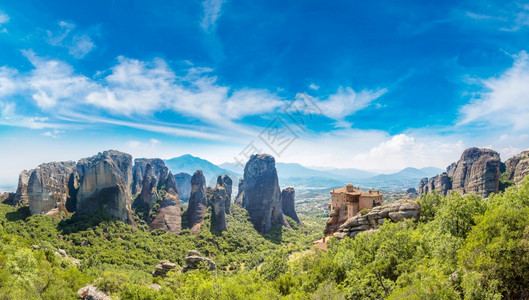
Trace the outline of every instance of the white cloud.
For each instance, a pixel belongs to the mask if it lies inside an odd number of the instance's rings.
[[[462,107],[460,111],[462,115],[459,125],[474,123],[492,127],[505,126],[517,130],[529,130],[529,56],[526,51],[521,51],[515,58],[513,66],[497,77],[482,80],[482,84],[485,90],[479,94],[479,96],[468,104]]]
[[[50,131],[44,131],[46,132],[42,133],[43,136],[50,137],[56,139],[60,138],[61,134],[65,132],[64,131],[56,129],[54,129]]]
[[[150,149],[154,148],[160,144],[161,143],[159,140],[152,138],[147,142],[143,142],[136,140],[132,140],[127,143],[127,145],[129,148],[138,149]]]
[[[358,111],[367,107],[375,100],[379,98],[387,92],[387,89],[369,90],[363,90],[358,93],[349,87],[340,87],[335,94],[330,95],[324,100],[312,97],[305,94],[298,94],[297,97],[303,96],[304,97],[309,97],[312,102],[315,103],[323,115],[336,121],[335,126],[338,127],[350,127],[351,123],[345,121],[344,118],[348,116],[352,115]]]
[[[59,30],[55,31],[47,31],[48,38],[47,40],[49,44],[55,46],[60,47],[64,47],[68,49],[68,53],[75,58],[80,59],[85,56],[95,48],[95,44],[89,35],[79,33],[75,34],[74,32],[76,25],[72,23],[65,21],[61,21],[57,24],[59,25]]]
[[[29,76],[25,76],[21,81],[26,85],[20,87],[20,89],[24,89],[29,91],[38,106],[43,109],[49,109],[53,108],[61,101],[61,105],[72,104],[67,102],[75,101],[74,99],[82,97],[87,91],[94,88],[95,84],[88,78],[84,76],[75,74],[73,68],[69,65],[63,62],[56,60],[47,60],[35,55],[33,51],[23,51],[24,55],[28,58],[35,68],[30,72]]]
[[[3,27],[3,25],[8,23],[10,19],[8,15],[2,11],[0,9],[0,32],[5,33],[7,33],[7,29]]]
[[[201,26],[205,32],[209,32],[214,31],[216,26],[216,22],[221,13],[222,6],[226,0],[204,0],[202,3],[204,14],[201,22]]]
[[[16,113],[16,107],[15,103],[8,103],[0,102],[0,125],[10,126],[23,127],[34,129],[38,129],[51,128],[58,127],[59,125],[48,122],[48,118],[44,117],[31,116],[26,116],[20,115]]]
[[[6,96],[14,93],[17,89],[17,85],[16,78],[18,74],[17,70],[13,69],[3,66],[4,67],[0,67],[0,96]]]
[[[82,35],[75,35],[72,39],[72,44],[68,47],[69,49],[69,54],[78,59],[82,58],[85,56],[95,48],[95,44],[94,43],[88,35],[84,34]]]

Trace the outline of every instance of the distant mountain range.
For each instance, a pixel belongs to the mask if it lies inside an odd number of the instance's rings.
[[[317,170],[313,168],[306,167],[296,163],[284,163],[278,162],[276,165],[281,186],[293,186],[296,188],[327,188],[340,186],[350,183],[368,188],[374,188],[394,190],[417,186],[421,178],[427,177],[431,177],[443,172],[443,170],[435,167],[415,168],[409,167],[395,173],[387,174],[378,174],[373,172],[350,168],[351,169],[335,169]],[[235,163],[226,162],[218,166],[206,160],[187,154],[182,156],[166,160],[166,164],[173,173],[185,172],[191,174],[200,169],[204,172],[208,185],[213,185],[218,175],[228,174],[234,182],[236,188],[239,177],[242,177],[243,168]]]
[[[238,183],[238,178],[240,178],[241,174],[220,167],[206,160],[193,156],[189,154],[184,155],[166,160],[165,161],[166,166],[175,174],[182,172],[192,175],[198,170],[202,170],[207,183],[209,186],[213,186],[216,182],[217,176],[228,174],[232,179],[236,187]]]

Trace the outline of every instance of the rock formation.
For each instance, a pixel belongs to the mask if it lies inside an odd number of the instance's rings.
[[[146,174],[147,169],[147,165],[151,165],[151,174],[157,181],[161,178],[165,178],[168,173],[168,169],[162,159],[154,158],[155,159],[139,158],[134,160],[132,188],[131,191],[133,195],[140,193],[142,189],[143,185],[143,180]]]
[[[251,220],[256,230],[262,233],[266,233],[270,231],[273,221],[288,227],[289,226],[284,217],[282,209],[281,198],[281,193],[278,182],[277,171],[275,167],[275,160],[271,155],[263,154],[257,154],[251,156],[244,169],[244,188],[243,205],[248,211]]]
[[[191,184],[192,188],[189,200],[188,210],[187,210],[189,222],[189,226],[191,230],[192,234],[196,234],[200,231],[201,225],[204,219],[204,216],[207,210],[206,197],[206,183],[205,178],[201,170],[197,170],[194,174],[191,179]]]
[[[455,168],[452,183],[452,189],[463,194],[474,193],[484,197],[488,197],[490,193],[497,193],[499,185],[500,165],[500,158],[498,153],[492,150],[475,148],[470,148],[465,150]]]
[[[4,193],[0,195],[0,202],[6,204],[10,205],[14,205],[15,193],[5,192]]]
[[[152,276],[155,277],[161,276],[162,278],[165,277],[168,272],[176,268],[177,265],[168,261],[169,260],[162,260],[155,266],[155,270],[152,272]]]
[[[82,288],[77,292],[80,299],[89,300],[111,300],[112,298],[102,291],[101,291],[96,287],[92,285],[89,285]]]
[[[491,193],[497,193],[499,186],[500,165],[501,165],[499,154],[494,151],[489,149],[469,148],[464,151],[460,159],[457,163],[453,163],[447,168],[447,172],[432,178],[426,183],[426,179],[422,178],[419,188],[419,193],[426,194],[437,188],[442,195],[446,195],[451,190],[455,190],[462,194],[474,193],[487,198]]]
[[[227,202],[229,203],[228,193],[221,180],[221,184],[217,184],[213,192],[212,199],[213,212],[215,216],[215,221],[218,231],[227,231],[226,212],[226,208],[225,206]]]
[[[409,188],[406,190],[406,194],[404,198],[405,199],[409,199],[409,200],[418,198],[419,194],[415,188]]]
[[[240,178],[239,180],[238,189],[238,193],[234,201],[234,204],[236,204],[242,207],[243,206],[244,190],[244,182],[243,178]]]
[[[193,270],[197,270],[201,268],[201,266],[207,266],[208,270],[209,271],[213,271],[216,269],[216,265],[211,259],[203,257],[201,255],[198,251],[194,250],[189,250],[188,255],[185,259],[185,265],[183,269],[182,270],[183,273]]]
[[[450,176],[449,178],[446,172],[439,175],[434,176],[429,181],[427,178],[423,178],[419,186],[419,192],[422,194],[427,194],[433,190],[437,190],[441,196],[446,196],[452,188],[452,182]]]
[[[69,183],[71,176],[76,170],[76,163],[71,162],[54,162],[42,164],[32,171],[28,181],[27,190],[28,201],[31,214],[42,214],[57,217],[61,217],[61,213],[66,216],[70,214],[65,205],[70,198]]]
[[[77,211],[80,213],[91,213],[104,208],[110,215],[130,224],[135,224],[131,210],[132,158],[129,154],[109,150],[87,159],[80,160],[78,164],[78,170],[82,170],[80,175],[81,179],[81,185],[77,195]]]
[[[179,203],[178,194],[173,188],[169,188],[169,189],[165,194],[161,203],[157,211],[155,219],[149,224],[150,230],[159,229],[166,229],[169,233],[179,234],[181,231],[181,209]]]
[[[32,170],[29,171],[25,170],[20,173],[18,182],[18,186],[15,194],[15,198],[13,204],[15,206],[25,206],[29,204],[29,199],[27,193],[27,188],[29,180]]]
[[[182,172],[174,175],[177,186],[180,199],[184,201],[188,201],[190,197],[191,191],[191,175],[187,173]]]
[[[295,191],[293,187],[288,187],[284,189],[283,188],[281,195],[282,208],[283,212],[285,215],[290,217],[295,221],[300,224],[302,223],[300,221],[295,210]]]
[[[414,201],[408,200],[402,200],[387,205],[379,206],[372,208],[366,215],[359,214],[349,219],[339,227],[338,231],[334,233],[334,236],[341,239],[347,236],[352,237],[360,233],[371,230],[375,230],[387,220],[394,222],[399,222],[405,219],[413,219],[417,221],[420,215],[420,204]]]
[[[158,181],[154,173],[153,167],[148,163],[145,168],[145,172],[141,186],[140,193],[139,197],[144,206],[149,210],[151,210],[156,201],[157,195],[157,187]]]
[[[505,163],[508,180],[512,180],[515,184],[519,184],[524,177],[529,174],[529,150],[526,150],[515,156],[509,159]]]
[[[224,186],[226,190],[227,194],[227,197],[225,205],[225,210],[226,214],[231,214],[231,208],[232,190],[233,182],[231,178],[227,175],[224,175],[223,180]]]

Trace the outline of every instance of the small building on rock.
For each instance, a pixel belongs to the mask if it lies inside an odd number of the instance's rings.
[[[325,231],[326,234],[330,234],[332,231],[336,231],[340,225],[344,223],[348,219],[354,217],[357,213],[363,209],[370,209],[374,207],[382,205],[383,195],[377,190],[362,191],[358,188],[356,188],[351,184],[338,189],[331,190],[331,200],[329,205],[330,213],[330,217],[327,221]]]

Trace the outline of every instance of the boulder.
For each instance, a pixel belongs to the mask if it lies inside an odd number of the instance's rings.
[[[213,191],[212,200],[213,212],[215,216],[215,221],[218,231],[228,231],[227,225],[226,218],[226,208],[225,206],[227,202],[229,202],[228,194],[224,185],[217,184]]]
[[[365,215],[358,214],[344,222],[334,234],[339,240],[346,236],[353,237],[362,232],[370,232],[376,230],[387,220],[394,222],[400,222],[406,219],[411,219],[418,221],[420,214],[420,204],[415,201],[409,200],[402,200],[386,205],[374,207]]]
[[[529,174],[529,150],[526,150],[515,156],[509,159],[505,162],[506,170],[508,179],[513,181],[517,185],[521,182],[524,177]]]
[[[299,219],[295,210],[295,191],[293,187],[288,187],[284,189],[283,188],[281,195],[282,209],[284,214],[292,219],[299,224],[301,224],[300,220]]]
[[[188,271],[197,270],[205,266],[208,271],[213,271],[216,269],[216,265],[212,260],[208,258],[202,257],[198,251],[194,250],[193,250],[188,253],[188,255],[185,259],[185,265],[183,269],[182,270],[184,273]]]
[[[61,214],[68,217],[69,213],[66,207],[67,201],[71,200],[71,194],[69,188],[69,183],[74,172],[76,172],[76,166],[75,162],[70,161],[68,162],[54,162],[42,164],[32,171],[28,181],[27,189],[27,193],[30,211],[32,215],[37,214],[42,214],[61,218]]]
[[[109,150],[87,159],[81,160],[78,164],[78,170],[82,170],[81,185],[77,195],[77,211],[80,213],[91,213],[103,209],[112,216],[130,224],[135,224],[131,208],[132,194],[131,196],[132,174],[132,157],[128,154],[113,150]]]
[[[251,156],[244,169],[244,188],[243,205],[248,211],[251,220],[256,230],[262,233],[266,233],[270,231],[273,221],[288,227],[289,226],[284,217],[282,209],[281,196],[281,192],[279,187],[277,171],[275,165],[275,160],[273,156],[266,154],[256,154]]]
[[[29,178],[33,170],[28,171],[24,170],[19,174],[18,185],[13,203],[14,206],[24,206],[29,205],[29,200],[27,192],[28,182],[29,182]]]
[[[202,171],[198,169],[194,174],[191,179],[191,184],[192,188],[189,200],[188,210],[187,210],[189,222],[189,226],[191,230],[192,234],[196,234],[200,231],[201,225],[204,219],[205,214],[207,210],[206,197],[206,181]]]
[[[177,186],[180,199],[184,201],[188,201],[189,200],[192,188],[191,187],[191,175],[187,173],[182,172],[180,173],[174,175],[174,176]]]
[[[111,300],[111,299],[107,294],[102,291],[101,291],[96,287],[92,285],[88,285],[80,289],[77,293],[80,299],[89,300]]]
[[[172,263],[167,260],[162,260],[155,266],[155,270],[152,272],[152,276],[155,277],[165,277],[168,272],[176,268],[177,266],[176,264]]]

